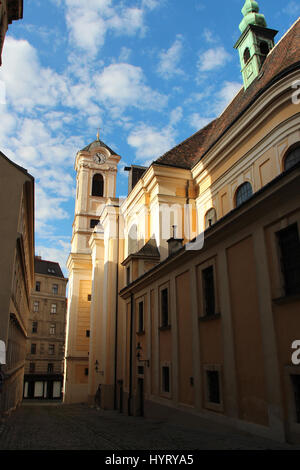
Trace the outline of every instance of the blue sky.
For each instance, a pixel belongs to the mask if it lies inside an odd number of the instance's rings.
[[[5,84],[5,96],[0,94],[0,149],[11,159],[28,170],[36,179],[36,253],[47,259],[59,261],[65,273],[65,262],[69,252],[74,212],[75,179],[74,162],[77,152],[95,139],[99,126],[101,139],[122,157],[119,168],[117,196],[127,195],[127,175],[123,167],[132,163],[146,165],[195,132],[219,115],[242,85],[238,55],[233,46],[238,38],[243,0],[214,1],[178,0],[24,0],[24,19],[10,25],[3,52],[3,65],[0,70],[0,83]],[[300,15],[300,5],[297,1],[261,0],[259,4],[270,28],[278,30],[277,41]]]

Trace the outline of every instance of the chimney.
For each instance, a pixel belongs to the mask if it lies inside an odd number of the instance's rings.
[[[147,169],[147,167],[144,167],[135,165],[131,165],[131,167],[125,167],[124,170],[125,171],[129,172],[128,185],[128,194],[130,194],[130,193],[138,182],[143,176]]]
[[[167,239],[168,247],[168,255],[170,256],[174,254],[180,250],[182,248],[183,244],[183,239],[176,238],[175,231],[176,230],[176,226],[172,226],[173,228],[173,237],[171,237],[168,241]]]

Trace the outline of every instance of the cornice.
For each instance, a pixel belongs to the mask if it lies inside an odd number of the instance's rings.
[[[228,129],[225,133],[201,159],[192,169],[192,174],[198,185],[200,181],[199,177],[203,171],[207,169],[212,162],[210,170],[217,165],[223,160],[225,160],[228,154],[232,152],[252,133],[260,126],[264,125],[264,123],[273,112],[284,104],[290,102],[292,105],[292,92],[294,91],[291,86],[293,82],[299,77],[299,71],[295,71],[276,82],[272,85],[243,113],[230,129]]]

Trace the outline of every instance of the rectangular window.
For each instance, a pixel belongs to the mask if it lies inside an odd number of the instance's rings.
[[[85,368],[85,376],[86,376],[90,375],[87,373],[89,373],[89,369],[87,368]]]
[[[32,333],[37,333],[38,326],[38,322],[37,321],[33,321],[35,322],[32,322]]]
[[[49,331],[50,335],[54,335],[56,330],[56,326],[55,324],[51,324],[50,326],[50,330]]]
[[[168,289],[166,288],[161,291],[161,326],[164,327],[169,326],[169,308]]]
[[[55,295],[59,294],[58,293],[58,285],[57,284],[53,284],[52,289],[52,293]]]
[[[141,333],[144,331],[144,306],[143,302],[139,302],[138,307],[138,332]]]
[[[202,273],[203,284],[204,304],[204,314],[207,315],[213,315],[216,313],[215,310],[215,298],[214,275],[214,270],[213,266],[209,266],[209,267],[203,270]]]
[[[34,289],[38,292],[40,292],[41,284],[38,280],[36,283],[36,288]]]
[[[56,314],[57,312],[57,304],[52,304],[51,307],[51,314]]]
[[[86,330],[86,337],[88,337],[89,339],[90,335],[90,330]]]
[[[300,375],[291,375],[291,377],[293,389],[295,401],[296,423],[300,423]]]
[[[129,285],[130,283],[130,267],[129,265],[126,269],[126,284]]]
[[[92,300],[92,296],[90,293],[88,296],[88,301],[90,302]]]
[[[162,369],[162,391],[165,393],[170,393],[170,370],[169,366],[163,366]]]
[[[31,344],[31,354],[36,354],[36,344]]]
[[[29,367],[29,371],[30,373],[34,373],[35,371],[35,363],[30,363]]]
[[[283,274],[284,282],[285,295],[291,295],[300,293],[300,244],[297,224],[294,224],[276,233],[277,234],[280,249],[281,259],[281,269]]]
[[[54,364],[52,363],[48,363],[47,370],[48,373],[53,373],[54,368]]]
[[[34,301],[33,307],[33,311],[35,312],[39,312],[39,303],[38,301]]]
[[[96,227],[99,223],[99,220],[93,219],[91,219],[90,222],[90,228],[92,228],[92,229]]]
[[[206,373],[207,383],[208,401],[211,403],[219,404],[221,403],[220,398],[220,390],[219,375],[219,371],[213,370],[207,370]]]
[[[53,344],[49,344],[48,349],[48,353],[52,355],[55,353],[55,345]]]

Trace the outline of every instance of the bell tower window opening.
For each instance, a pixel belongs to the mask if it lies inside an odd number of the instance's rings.
[[[92,196],[103,197],[104,193],[104,180],[102,175],[100,174],[95,174],[93,178],[92,187]]]
[[[250,58],[250,51],[248,47],[245,50],[243,55],[244,63],[247,64],[247,63]]]
[[[269,52],[269,46],[267,42],[265,41],[261,41],[259,46],[261,54],[266,56]]]

